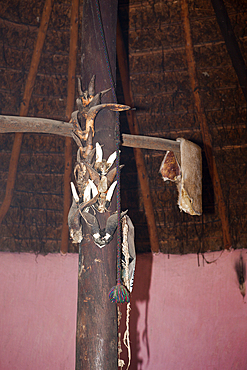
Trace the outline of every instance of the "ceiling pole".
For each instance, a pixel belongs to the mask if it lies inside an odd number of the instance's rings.
[[[22,101],[20,108],[20,116],[27,116],[30,101],[36,77],[39,63],[45,39],[49,21],[52,8],[53,0],[46,0],[43,11],[35,47],[33,53],[30,67],[28,76],[26,82],[25,88]],[[13,195],[19,157],[22,143],[23,133],[16,133],[15,136],[11,155],[8,174],[5,197],[1,206],[0,211],[0,225],[10,206]]]
[[[79,0],[72,0],[71,11],[70,39],[69,63],[68,70],[68,82],[67,93],[66,116],[66,120],[69,121],[74,108],[75,100],[76,69],[77,54],[78,36],[78,24],[79,4]],[[62,254],[66,254],[68,251],[69,231],[68,230],[68,214],[71,203],[71,194],[70,185],[72,170],[72,139],[66,136],[65,141],[65,157],[64,180],[64,202],[63,221],[61,241],[61,248],[60,250]]]
[[[142,193],[143,201],[145,212],[148,228],[151,250],[154,254],[159,252],[159,242],[153,206],[149,184],[149,181],[143,156],[141,148],[133,148],[136,163],[137,171]],[[127,55],[125,49],[121,30],[119,22],[117,22],[117,53],[118,63],[122,84],[125,102],[125,104],[134,107],[134,102],[132,93],[131,88],[129,82],[129,73],[128,68]],[[138,124],[135,112],[132,110],[126,112],[129,128],[132,135],[139,135],[139,131]]]
[[[87,225],[83,223],[84,238],[79,246],[78,300],[77,317],[76,364],[76,370],[117,370],[117,319],[116,304],[110,302],[108,295],[111,288],[116,285],[116,232],[112,241],[103,248],[96,246],[88,232]],[[104,103],[114,103],[114,90],[116,63],[116,34],[117,0],[83,0],[82,34],[82,89],[86,90],[93,75],[95,75],[95,93],[112,88],[102,99]],[[96,116],[95,125],[95,135],[93,139],[93,146],[97,142],[103,146],[103,158],[107,158],[116,150],[115,131],[118,116],[113,112],[104,109]],[[102,229],[104,228],[109,215],[117,210],[116,189],[109,211],[101,214],[97,212],[96,216]]]
[[[185,36],[186,44],[186,54],[187,58],[188,70],[189,75],[193,94],[197,117],[201,128],[203,143],[210,174],[214,188],[214,192],[222,225],[223,239],[225,249],[229,249],[231,246],[231,238],[229,229],[229,225],[226,207],[223,196],[222,190],[218,173],[215,160],[212,149],[212,141],[203,107],[200,96],[198,86],[199,86],[196,73],[196,65],[194,56],[191,32],[189,18],[189,14],[187,0],[181,0],[181,5]]]
[[[221,30],[222,35],[225,41],[226,47],[232,62],[234,68],[238,78],[240,86],[244,95],[246,102],[247,100],[247,71],[246,67],[245,62],[240,49],[233,29],[223,0],[211,0],[216,16],[217,21]]]

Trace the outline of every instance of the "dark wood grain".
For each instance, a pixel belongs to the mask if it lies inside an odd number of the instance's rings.
[[[117,369],[117,332],[116,305],[111,303],[108,297],[109,290],[116,284],[116,233],[113,241],[101,249],[96,246],[89,235],[85,237],[80,246],[79,256],[78,297],[77,330],[76,355],[76,370],[110,370]],[[111,82],[109,76],[109,71],[99,25],[99,19],[96,13],[96,0],[85,0],[83,8],[82,33],[82,85],[83,89],[87,88],[92,75],[96,74],[96,93],[111,87]],[[116,37],[117,2],[113,0],[100,0],[100,8],[110,65],[115,81]],[[109,111],[103,110],[96,116],[94,146],[97,141],[103,146],[104,158],[107,158],[116,149],[115,136],[116,114]],[[109,212],[102,214],[96,214],[102,229],[105,226],[106,221],[109,216]],[[111,91],[102,98],[108,103],[113,102],[113,97]],[[116,212],[116,193],[110,208],[110,213]],[[84,230],[87,235],[86,224]]]

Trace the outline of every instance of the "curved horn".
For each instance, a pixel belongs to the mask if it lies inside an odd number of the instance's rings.
[[[96,145],[96,163],[101,163],[103,159],[103,152],[100,144],[97,142]]]
[[[92,190],[93,197],[95,197],[98,193],[97,187],[96,186],[90,178],[89,180],[88,180]]]
[[[79,95],[83,95],[83,92],[81,86],[81,80],[82,79],[78,78],[78,91]]]
[[[111,167],[115,160],[117,156],[117,151],[116,151],[112,153],[107,160],[107,164],[109,165],[109,169]]]
[[[106,198],[107,199],[105,200],[110,202],[114,191],[117,184],[117,181],[114,181],[110,187],[107,192]]]
[[[75,186],[73,182],[70,182],[72,194],[75,201],[77,204],[79,201],[79,197],[76,190]]]
[[[88,92],[90,96],[94,96],[95,94],[95,75],[93,75],[90,81],[88,88]]]

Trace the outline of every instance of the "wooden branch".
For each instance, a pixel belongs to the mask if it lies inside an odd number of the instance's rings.
[[[52,6],[53,0],[46,0],[43,11],[40,25],[39,29],[36,44],[33,53],[30,68],[25,87],[23,98],[20,109],[20,116],[27,116],[30,101],[35,80],[42,51],[50,17]],[[10,160],[8,176],[5,197],[1,206],[0,211],[0,225],[10,206],[13,194],[18,162],[22,143],[23,133],[16,133],[14,141]]]
[[[229,225],[226,208],[222,192],[222,190],[218,173],[214,156],[212,150],[212,141],[207,122],[205,114],[203,109],[198,87],[198,82],[196,74],[196,67],[194,55],[189,18],[189,16],[187,0],[181,0],[182,18],[183,18],[184,28],[186,43],[186,52],[188,68],[194,99],[195,106],[197,114],[197,118],[200,124],[206,157],[208,164],[209,170],[213,185],[214,189],[215,197],[218,204],[219,215],[221,219],[223,236],[224,247],[228,250],[231,246],[231,239],[229,229]]]
[[[67,104],[66,107],[66,120],[69,120],[73,111],[75,100],[76,67],[77,54],[78,34],[78,24],[79,4],[79,0],[72,0],[71,13],[70,41],[69,61],[68,72]],[[68,223],[68,215],[71,204],[71,194],[70,185],[72,170],[72,139],[66,136],[65,143],[65,158],[64,181],[64,200],[63,221],[61,241],[61,248],[60,250],[62,254],[66,254],[68,251],[69,234]]]
[[[180,152],[180,143],[176,141],[160,138],[136,135],[122,134],[122,146],[124,146],[136,148],[151,149],[156,150],[167,151]]]
[[[71,132],[73,127],[72,124],[61,121],[59,121],[43,118],[26,117],[12,116],[8,116],[0,115],[0,133],[9,133],[13,132],[24,133],[39,133],[52,134],[64,136],[71,137]]]
[[[244,95],[246,102],[247,100],[247,72],[245,62],[241,52],[230,20],[223,0],[211,0],[216,16],[217,21],[219,26],[221,30],[222,35],[225,41],[225,44],[230,57],[234,68],[238,78],[240,86]]]
[[[70,123],[43,118],[26,117],[12,116],[8,116],[0,115],[0,133],[4,133],[19,132],[23,133],[27,132],[59,135],[71,138],[71,133],[73,129],[73,125]],[[165,151],[170,150],[174,152],[180,152],[180,143],[175,141],[162,138],[126,134],[122,134],[122,146],[137,148],[149,149]]]
[[[139,180],[143,197],[143,201],[148,227],[149,237],[150,241],[151,249],[153,253],[159,253],[159,241],[154,212],[149,184],[148,177],[142,152],[140,148],[134,148],[134,153],[138,175]],[[117,55],[119,68],[122,84],[124,94],[125,104],[133,107],[134,103],[132,94],[129,82],[129,74],[128,70],[127,57],[124,45],[123,40],[122,34],[119,22],[118,21],[117,28]],[[126,113],[131,134],[135,135],[139,135],[138,125],[135,112],[133,111],[127,111]]]

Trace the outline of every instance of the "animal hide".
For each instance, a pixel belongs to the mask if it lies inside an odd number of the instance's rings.
[[[181,210],[192,215],[202,215],[202,163],[201,148],[197,145],[189,141],[182,138],[176,140],[180,142],[180,152],[179,154],[168,151],[163,160],[160,168],[160,172],[164,181],[168,181],[168,180],[176,182],[178,190],[178,205]]]
[[[123,235],[122,252],[122,271],[121,273],[123,282],[130,292],[131,293],[133,288],[134,278],[136,260],[135,241],[134,242],[135,235],[134,226],[129,216],[125,214],[124,219],[124,220],[127,224],[127,236]],[[128,263],[128,276],[126,275],[126,271],[127,261]],[[122,229],[124,229],[124,227],[122,224]],[[127,250],[126,252],[125,248],[126,246]]]

